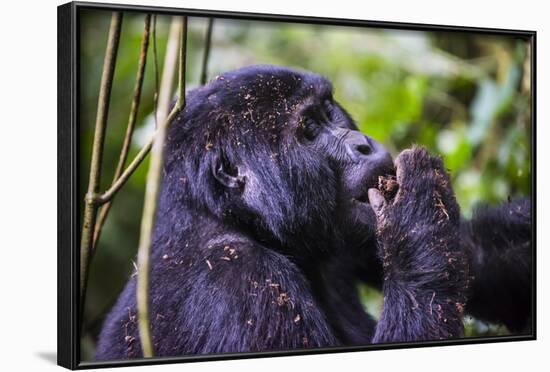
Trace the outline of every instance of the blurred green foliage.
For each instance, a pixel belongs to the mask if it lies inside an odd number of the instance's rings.
[[[262,63],[284,65],[322,73],[333,82],[336,98],[356,120],[359,128],[387,146],[395,156],[402,149],[417,143],[442,156],[452,175],[453,185],[464,216],[469,217],[478,202],[495,203],[517,195],[529,195],[531,174],[530,51],[528,41],[509,36],[456,32],[426,32],[216,19],[214,28],[209,66],[209,77],[246,65]],[[92,357],[94,341],[106,311],[112,306],[133,268],[132,264],[136,251],[147,164],[143,164],[116,198],[91,266],[82,349],[84,360]],[[110,12],[85,10],[80,17],[80,194],[83,198],[87,183],[99,85],[110,16]],[[138,13],[125,13],[111,102],[103,165],[102,189],[108,188],[116,165],[128,117],[143,27],[143,16]],[[207,20],[203,18],[190,18],[189,23],[187,68],[187,89],[198,87]],[[134,155],[151,131],[154,88],[153,58],[150,52],[148,61],[136,135],[130,157]],[[466,336],[504,334],[508,331],[502,326],[484,324],[468,317],[466,323]],[[380,292],[361,285],[359,290],[368,311],[378,316],[383,301]],[[170,18],[159,15],[157,30],[159,65],[162,67]]]

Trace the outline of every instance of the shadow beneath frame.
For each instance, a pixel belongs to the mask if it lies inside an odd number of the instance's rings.
[[[37,352],[36,355],[40,358],[46,361],[55,365],[57,365],[57,353],[55,352],[50,352]]]

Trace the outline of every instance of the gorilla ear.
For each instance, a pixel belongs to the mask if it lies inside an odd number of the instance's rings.
[[[216,180],[226,187],[231,188],[240,188],[244,186],[245,182],[245,177],[237,165],[233,164],[222,154],[213,157],[211,165],[212,173]]]

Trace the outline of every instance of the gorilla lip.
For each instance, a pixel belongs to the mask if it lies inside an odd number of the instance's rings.
[[[353,201],[358,202],[364,204],[369,204],[368,193],[369,192],[364,192],[366,193],[363,193],[357,197],[352,198]],[[371,187],[367,187],[367,191]]]
[[[370,204],[368,196],[368,190],[371,188],[376,188],[378,184],[377,177],[379,176],[375,175],[374,176],[368,177],[367,181],[363,183],[364,187],[362,188],[360,193],[356,196],[352,197],[352,201],[363,204]]]

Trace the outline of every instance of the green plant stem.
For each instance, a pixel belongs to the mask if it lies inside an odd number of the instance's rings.
[[[159,90],[156,87],[156,99],[155,122],[163,123],[168,114],[174,81],[175,73],[177,69],[178,60],[179,38],[181,24],[176,17],[171,23],[165,56],[162,77]],[[101,195],[96,196],[97,201],[100,205],[109,202],[124,185],[146,157],[151,149],[156,133],[153,135],[118,178],[110,187],[110,188]],[[156,62],[156,40],[155,24],[153,20],[153,46]],[[158,71],[156,66],[154,70]]]
[[[160,124],[156,134],[151,154],[151,160],[147,178],[143,213],[140,232],[140,241],[138,250],[137,291],[138,324],[142,349],[144,357],[152,357],[154,353],[149,317],[149,298],[148,294],[149,286],[150,258],[152,239],[152,235],[162,179],[163,153],[163,147],[167,128],[185,105],[185,69],[187,22],[186,17],[180,17],[179,34],[180,46],[179,51],[178,98],[176,104],[165,121]]]
[[[202,69],[200,81],[201,85],[205,84],[207,80],[207,69],[209,57],[211,46],[212,33],[214,20],[213,18],[209,18],[207,28],[205,40],[205,44],[203,57],[202,64]]]
[[[130,112],[127,127],[120,154],[119,159],[113,178],[112,185],[119,179],[124,169],[125,162],[126,163],[137,118],[140,102],[145,72],[149,42],[149,38],[151,22],[151,14],[146,14],[144,21],[144,28],[140,51],[136,76]],[[114,193],[109,200],[103,204],[99,213],[95,227],[93,241],[93,248],[94,250],[101,234],[102,228],[110,210]]]
[[[157,37],[156,33],[157,27],[157,15],[153,15],[153,26],[152,30],[153,46],[153,58],[154,66],[155,80],[154,103],[154,109],[155,129],[158,125],[158,105],[159,83],[159,77],[158,58]]]
[[[173,87],[178,64],[179,35],[181,27],[181,23],[175,16],[171,23],[167,45],[166,47],[165,58],[158,95],[157,115],[156,120],[157,126],[164,122],[169,113],[171,102],[173,98]]]
[[[151,149],[155,136],[154,134],[148,141],[141,149],[132,161],[116,180],[110,187],[107,191],[100,195],[95,196],[97,204],[101,204],[108,203],[124,185],[146,157]]]
[[[122,12],[113,12],[110,25],[101,81],[100,86],[93,144],[92,151],[88,189],[85,198],[80,253],[80,297],[81,311],[83,311],[90,259],[90,254],[92,249],[94,228],[97,214],[97,207],[96,196],[99,189],[106,127],[111,93],[122,23]]]

